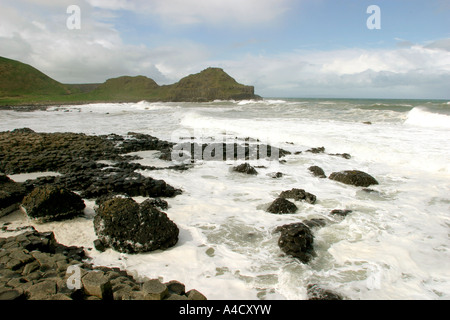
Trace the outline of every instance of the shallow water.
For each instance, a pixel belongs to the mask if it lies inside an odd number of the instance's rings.
[[[196,288],[211,299],[306,299],[306,285],[315,283],[338,292],[350,299],[450,299],[449,245],[450,209],[450,107],[446,101],[278,99],[261,101],[218,101],[211,103],[173,103],[95,104],[80,106],[51,107],[46,111],[24,112],[0,111],[0,131],[28,127],[38,132],[83,132],[89,134],[125,134],[130,131],[146,133],[175,142],[191,137],[200,142],[232,142],[236,138],[250,137],[293,152],[302,151],[285,157],[285,162],[252,159],[250,164],[260,166],[257,177],[231,172],[229,168],[244,161],[199,161],[188,171],[143,171],[142,174],[161,179],[184,191],[181,195],[169,200],[168,216],[180,227],[180,239],[176,246],[168,250],[135,255],[121,254],[108,249],[104,254],[92,249],[88,252],[95,264],[125,268],[147,277],[162,277],[164,281],[175,279],[185,283],[188,288]],[[314,229],[316,256],[307,266],[283,254],[277,244],[278,236],[272,232],[277,226],[310,218],[325,218],[328,222],[324,228]],[[92,242],[96,237],[93,230],[94,202],[87,201],[86,216],[64,223],[34,224],[39,231],[53,230],[61,243],[93,248]],[[312,176],[307,168],[312,165],[321,166],[327,175],[335,171],[354,169],[365,171],[375,177],[380,184],[370,187],[374,191],[369,193],[359,188]],[[264,210],[281,192],[292,188],[300,188],[318,196],[315,205],[296,201],[299,211],[290,215],[272,215]],[[0,220],[13,222],[11,227],[32,223],[23,214],[15,213]],[[142,152],[141,164],[163,166],[155,152]],[[349,209],[353,211],[345,218],[329,216],[332,209]],[[304,151],[311,148],[325,146],[325,153],[315,154]],[[335,153],[350,153],[351,159],[329,155]],[[276,180],[269,176],[275,172],[282,172],[284,176]]]

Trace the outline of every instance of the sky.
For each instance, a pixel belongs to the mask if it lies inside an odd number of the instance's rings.
[[[61,83],[99,83],[113,77],[142,75],[152,78],[160,85],[173,83],[190,74],[197,73],[208,67],[219,67],[241,83],[255,86],[255,93],[265,97],[442,99],[450,99],[450,0],[194,0],[0,0],[0,56],[28,63]],[[378,11],[367,11],[372,4],[378,7]],[[80,10],[72,11],[73,5]]]

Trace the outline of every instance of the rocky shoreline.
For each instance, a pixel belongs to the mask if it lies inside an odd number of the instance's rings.
[[[30,218],[41,223],[52,221],[70,219],[83,214],[84,204],[83,199],[96,200],[94,227],[98,239],[94,241],[95,248],[100,251],[110,248],[123,253],[137,253],[168,249],[177,243],[179,230],[175,223],[163,212],[168,206],[167,201],[161,198],[171,198],[181,194],[182,190],[174,188],[164,181],[142,176],[137,170],[188,170],[196,160],[221,159],[247,159],[260,155],[248,143],[250,139],[244,139],[242,144],[199,144],[186,142],[178,145],[145,134],[130,132],[125,137],[114,134],[99,136],[71,133],[37,133],[27,127],[0,133],[0,182],[0,217],[21,208]],[[90,265],[83,248],[67,247],[57,243],[52,233],[41,233],[31,227],[24,233],[14,237],[0,239],[0,267],[2,271],[0,282],[0,298],[9,299],[160,299],[207,299],[195,289],[184,293],[184,286],[178,282],[162,283],[154,279],[134,279],[118,268],[94,267]],[[317,255],[314,250],[314,229],[336,221],[332,219],[313,219],[276,227],[273,234],[280,233],[278,244],[282,252],[306,264]],[[313,205],[317,199],[315,195],[298,188],[282,191],[265,211],[274,214],[291,214],[298,211],[295,201],[303,201]],[[183,163],[158,168],[131,162],[140,158],[128,153],[148,150],[159,151],[161,160],[171,160],[174,152],[186,151]],[[365,187],[379,183],[366,172],[353,170],[332,173],[328,178],[341,183]],[[10,179],[7,175],[41,171],[58,172],[57,176],[47,176],[19,183]],[[322,289],[316,284],[311,284],[307,289],[311,299],[342,298],[339,294]],[[82,286],[74,291],[67,291],[67,267],[76,266]],[[231,169],[239,174],[258,175],[258,170],[245,162]],[[291,153],[287,151],[269,146],[262,147],[269,152],[268,157],[275,153],[281,158]],[[314,177],[327,178],[321,167],[313,166],[308,169]],[[330,211],[330,217],[345,217],[352,210],[337,209]],[[314,153],[324,153],[326,149],[322,147],[305,151]],[[133,199],[137,195],[148,199],[138,204]],[[349,159],[349,154],[329,154]],[[272,178],[279,178],[284,175],[278,171]],[[89,289],[92,282],[96,289]],[[3,230],[8,230],[8,226],[4,225]]]
[[[175,280],[164,283],[157,279],[139,279],[118,268],[96,267],[91,264],[82,247],[65,246],[56,242],[53,232],[39,232],[30,227],[31,230],[16,236],[0,239],[0,300],[206,300],[206,296],[194,289],[186,291],[185,285]]]

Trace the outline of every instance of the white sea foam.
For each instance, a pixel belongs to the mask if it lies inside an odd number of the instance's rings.
[[[317,105],[315,101],[274,101],[235,102],[218,102],[197,104],[154,103],[89,105],[63,109],[19,114],[2,110],[2,131],[27,126],[37,131],[70,131],[94,134],[140,132],[171,140],[175,130],[200,142],[250,137],[293,151],[302,151],[300,155],[291,154],[285,158],[286,162],[249,160],[252,165],[261,164],[256,177],[230,172],[230,167],[241,162],[201,161],[187,171],[158,170],[141,172],[183,190],[183,194],[167,200],[169,204],[168,215],[180,228],[180,239],[176,246],[168,250],[136,255],[121,254],[111,250],[101,253],[93,249],[88,252],[95,264],[121,267],[146,277],[162,277],[164,281],[176,279],[214,299],[305,299],[307,283],[316,283],[337,291],[351,299],[450,299],[450,275],[446,267],[450,257],[448,230],[450,223],[450,130],[444,130],[448,116],[417,107],[409,111],[398,111],[387,103],[385,111],[352,107],[352,101],[336,101],[335,105]],[[278,236],[272,232],[276,226],[311,218],[322,218],[328,221],[327,226],[314,231],[317,257],[307,265],[283,255],[277,244]],[[38,230],[53,230],[58,240],[68,245],[81,245],[91,249],[96,236],[93,230],[94,202],[88,200],[85,216],[70,221],[35,225]],[[331,180],[313,177],[307,169],[311,165],[321,166],[327,175],[335,171],[354,169],[365,171],[374,176],[379,182],[370,193]],[[317,195],[317,201],[314,205],[296,201],[299,211],[292,215],[274,215],[263,211],[281,192],[296,187]],[[153,152],[140,152],[140,162],[150,166],[164,166]],[[16,214],[0,218],[0,222],[11,221],[10,228],[31,223],[24,216]],[[332,209],[349,209],[354,211],[344,219],[328,216]],[[310,148],[325,146],[325,154],[313,154],[305,151]],[[328,154],[351,153],[351,160]],[[270,173],[283,172],[283,178],[272,179]],[[366,120],[373,121],[372,125],[362,124]]]
[[[405,122],[406,124],[425,127],[439,128],[450,129],[450,117],[449,115],[434,113],[429,111],[423,107],[414,107],[408,114],[408,116]]]

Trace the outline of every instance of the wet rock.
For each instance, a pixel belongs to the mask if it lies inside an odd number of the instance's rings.
[[[285,199],[286,198],[278,198],[272,202],[268,208],[267,211],[268,212],[276,214],[284,214],[295,213],[298,209],[296,205],[290,201]]]
[[[308,300],[343,300],[343,297],[339,294],[331,290],[321,288],[321,287],[316,284],[310,284],[307,286],[307,290]]]
[[[283,173],[281,172],[274,172],[272,173],[266,174],[270,177],[275,179],[283,177]]]
[[[350,212],[351,214],[352,210],[342,209],[335,209],[331,211],[330,214],[331,215],[343,217],[346,217]]]
[[[1,217],[9,213],[18,209],[20,203],[28,192],[25,186],[19,183],[15,182],[5,175],[0,173],[0,217]]]
[[[157,279],[152,279],[144,282],[142,286],[142,290],[144,293],[144,299],[147,300],[163,300],[169,293],[169,291],[166,285],[162,283]]]
[[[337,181],[342,183],[356,186],[367,187],[371,185],[377,185],[378,181],[370,175],[364,172],[357,170],[347,170],[349,171],[333,172],[329,177],[329,179]]]
[[[337,156],[341,157],[345,159],[350,159],[351,157],[351,155],[347,153],[338,153],[334,154],[328,154],[332,156]]]
[[[315,176],[321,178],[326,178],[325,172],[324,171],[321,167],[317,166],[311,166],[307,169]]]
[[[42,222],[70,219],[83,214],[85,206],[84,202],[80,196],[68,190],[50,185],[35,188],[35,189],[22,200],[22,205],[25,209],[28,216]]]
[[[72,253],[84,249],[79,247],[67,247],[61,244],[57,243],[52,232],[43,233],[33,230],[13,237],[5,238],[0,238],[0,300],[108,300],[112,299],[121,300],[143,300],[149,298],[149,292],[155,298],[171,300],[207,299],[196,290],[191,290],[185,293],[185,285],[177,281],[171,281],[167,284],[153,283],[153,285],[145,284],[153,280],[145,279],[137,279],[120,269],[92,265],[82,259],[75,261]],[[51,239],[52,245],[48,244]],[[41,242],[40,246],[36,242]]]
[[[294,188],[293,189],[281,192],[282,193],[278,196],[281,198],[288,199],[293,199],[297,201],[305,201],[313,205],[316,201],[316,196],[302,189]]]
[[[324,153],[325,151],[325,147],[315,147],[317,148],[312,148],[305,151],[306,152],[314,153],[315,154]]]
[[[134,253],[146,252],[161,249],[166,249],[175,245],[178,240],[179,228],[167,216],[164,212],[158,210],[148,199],[139,205],[132,198],[114,198],[101,203],[96,210],[96,215],[94,219],[94,227],[97,235],[101,241],[119,252]]]
[[[103,300],[112,300],[112,288],[111,283],[108,277],[101,271],[93,271],[85,274],[81,279],[84,290],[87,295],[94,296],[99,298]]]
[[[299,259],[302,263],[308,263],[315,255],[313,245],[313,241],[314,237],[309,227],[302,223],[295,223],[291,224],[285,225],[276,228],[275,232],[281,232],[278,242],[279,246],[283,252],[289,255]]]
[[[255,168],[251,166],[251,165],[247,163],[244,163],[235,167],[233,167],[233,171],[243,173],[254,175],[258,174],[258,173]]]
[[[313,218],[311,219],[302,221],[302,223],[309,227],[310,229],[314,228],[318,228],[322,227],[326,225],[326,220],[321,218]]]

